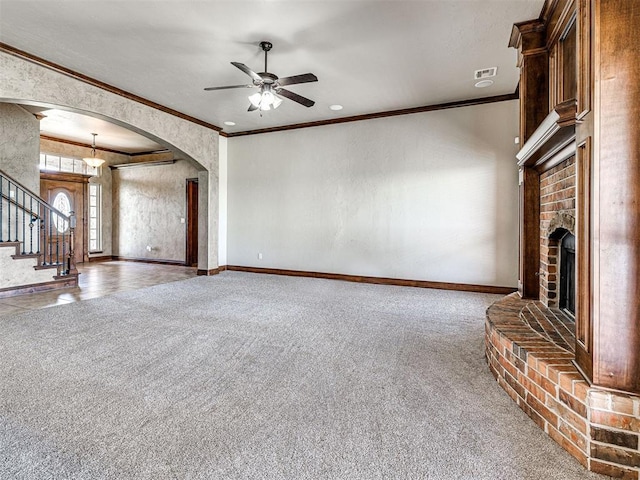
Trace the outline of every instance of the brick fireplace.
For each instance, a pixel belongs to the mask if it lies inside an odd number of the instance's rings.
[[[640,397],[591,386],[577,366],[575,360],[576,326],[573,316],[561,307],[561,243],[566,236],[579,234],[576,229],[576,156],[550,158],[549,164],[556,165],[539,173],[539,285],[540,291],[539,300],[523,299],[516,292],[488,308],[486,326],[486,352],[489,368],[499,384],[520,408],[545,432],[589,470],[617,478],[639,480],[640,473]]]
[[[634,46],[640,44],[640,8],[627,0],[545,0],[540,17],[514,25],[509,44],[518,51],[521,149],[516,156],[519,168],[520,216],[519,275],[518,292],[493,304],[486,313],[486,354],[490,370],[506,393],[541,429],[591,471],[622,479],[640,479],[640,212],[640,83],[628,80],[640,75],[639,56]]]
[[[568,234],[578,237],[580,233],[576,227],[577,182],[576,167],[576,142],[570,137],[566,145],[540,163],[537,170],[538,186],[537,190],[539,238],[539,299],[527,299],[515,293],[492,305],[487,311],[486,330],[486,355],[490,370],[499,384],[513,400],[538,426],[589,470],[617,478],[640,480],[640,397],[591,385],[576,363],[576,324],[573,316],[560,306],[562,253],[561,248],[562,241]],[[533,138],[545,137],[545,132],[537,132]]]

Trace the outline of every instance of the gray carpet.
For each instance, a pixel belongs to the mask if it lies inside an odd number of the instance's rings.
[[[0,479],[539,479],[604,479],[589,473],[542,432],[511,402],[489,373],[483,355],[484,310],[498,296],[230,272],[214,277],[201,277],[0,319]]]

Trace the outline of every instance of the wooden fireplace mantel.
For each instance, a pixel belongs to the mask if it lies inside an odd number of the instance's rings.
[[[576,153],[576,125],[577,103],[574,98],[556,105],[529,138],[516,156],[519,167],[534,167],[538,170],[548,170]]]

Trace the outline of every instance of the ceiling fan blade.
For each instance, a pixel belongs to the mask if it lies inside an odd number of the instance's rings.
[[[318,81],[317,77],[311,73],[302,74],[283,78],[278,79],[276,83],[280,86],[283,86],[295,84],[314,82]]]
[[[280,95],[296,102],[304,106],[308,107],[312,107],[315,103],[315,102],[307,98],[290,91],[283,88],[276,89],[276,93]]]
[[[252,88],[255,86],[246,84],[244,85],[233,85],[229,86],[213,87],[209,87],[203,89],[206,91],[211,91],[228,89],[245,88]]]
[[[230,63],[248,75],[256,82],[262,83],[262,77],[261,77],[244,64],[237,62],[232,62]]]
[[[250,105],[247,111],[249,112],[254,111],[258,109],[258,107],[253,104],[250,104]]]

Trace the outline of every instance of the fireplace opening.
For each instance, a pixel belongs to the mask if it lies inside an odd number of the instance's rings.
[[[575,317],[575,236],[568,231],[560,240],[560,263],[559,308]]]

